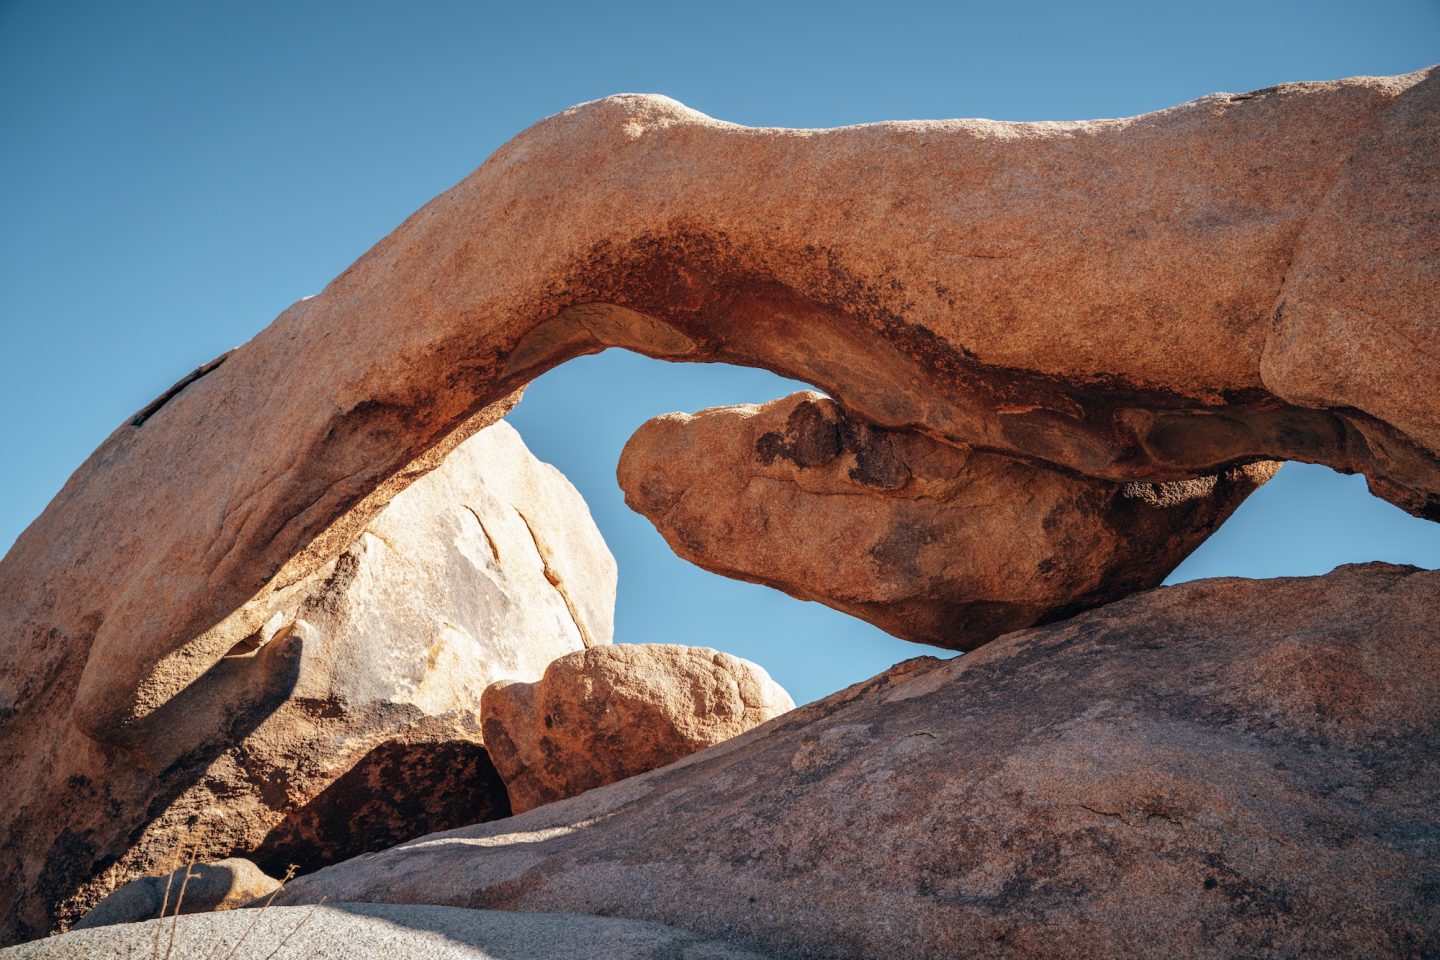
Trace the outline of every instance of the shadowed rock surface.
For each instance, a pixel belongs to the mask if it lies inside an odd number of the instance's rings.
[[[857,421],[828,399],[809,391],[773,401],[655,418],[641,427],[624,448],[617,473],[628,506],[650,519],[678,555],[713,572],[777,588],[860,617],[902,638],[958,649],[972,649],[1003,633],[1055,619],[1159,585],[1166,575],[1225,520],[1249,493],[1271,477],[1279,464],[1266,461],[1187,481],[1123,484],[1080,478]]]
[[[212,863],[202,863],[180,868],[167,875],[141,877],[123,884],[77,922],[71,929],[81,929],[148,920],[165,916],[236,909],[279,889],[280,881],[264,873],[254,863],[242,858],[229,858]]]
[[[706,747],[721,743],[795,707],[792,698],[757,664],[711,649],[667,644],[619,644],[567,654],[552,662],[538,682],[500,681],[484,691],[481,708],[482,729],[492,761],[506,785],[512,811],[518,813],[669,764]]]
[[[156,956],[192,960],[215,956],[245,960],[396,960],[401,957],[428,960],[766,960],[762,955],[676,928],[621,919],[571,915],[479,911],[433,906],[402,906],[371,904],[330,904],[320,907],[268,908],[262,917],[252,910],[182,916],[174,926],[173,948],[170,920],[77,931],[0,950],[5,960],[155,960]]]
[[[1440,573],[1368,563],[1305,579],[1199,581],[1140,594],[1062,623],[1013,634],[952,661],[916,660],[671,766],[503,821],[432,836],[299,878],[281,894],[281,901],[364,900],[582,912],[686,924],[781,956],[896,958],[1227,958],[1240,956],[1417,957],[1440,951],[1437,848],[1440,843]]]
[[[478,711],[483,689],[501,678],[537,678],[554,657],[612,639],[615,564],[578,493],[555,469],[534,459],[513,429],[502,421],[475,436],[389,504],[337,560],[272,596],[265,622],[193,685],[154,714],[123,751],[94,744],[64,725],[28,745],[27,762],[64,787],[47,794],[44,781],[3,780],[0,791],[13,811],[0,840],[0,907],[13,934],[40,936],[58,920],[72,920],[121,883],[140,874],[165,873],[195,855],[202,860],[242,853],[277,877],[292,863],[309,870],[425,833],[509,814],[505,791],[483,746]]]
[[[237,646],[264,629],[296,585],[340,562],[387,503],[473,432],[503,416],[525,383],[566,359],[617,345],[662,358],[757,365],[816,384],[866,421],[1114,481],[1172,481],[1259,459],[1301,459],[1366,473],[1375,492],[1419,515],[1440,517],[1440,418],[1435,417],[1436,223],[1440,221],[1440,71],[1278,87],[1118,120],[1020,124],[973,120],[889,123],[822,131],[747,128],[711,119],[663,97],[625,95],[585,104],[540,122],[500,149],[470,177],[420,210],[316,296],[297,302],[250,342],[201,367],[116,429],[0,561],[0,780],[16,792],[0,808],[5,862],[24,865],[0,879],[0,940],[48,922],[40,903],[113,853],[115,823],[45,815],[65,803],[101,807],[123,777],[71,782],[132,751],[150,778],[185,754],[153,742]]]

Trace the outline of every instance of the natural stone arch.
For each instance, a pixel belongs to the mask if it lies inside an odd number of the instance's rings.
[[[1433,70],[1401,77],[1290,85],[1237,97],[1219,95],[1139,118],[1078,123],[911,122],[817,131],[749,129],[712,120],[661,97],[621,96],[583,105],[540,123],[505,146],[474,174],[415,214],[316,297],[297,303],[249,343],[203,368],[114,432],[0,563],[0,619],[12,635],[0,662],[0,770],[21,776],[28,739],[59,726],[79,751],[122,751],[141,724],[269,619],[291,586],[336,556],[385,503],[468,435],[502,415],[528,380],[567,358],[619,345],[659,358],[756,364],[813,383],[868,421],[1109,480],[1175,480],[1223,465],[1279,456],[1367,472],[1375,491],[1423,516],[1438,513],[1440,425],[1433,416],[1436,211],[1440,81]]]
[[[1362,410],[1354,381],[1429,382],[1436,361],[1403,344],[1433,321],[1432,233],[1418,229],[1437,197],[1432,168],[1406,158],[1428,156],[1440,79],[1427,74],[1283,87],[1243,97],[1217,96],[1131,120],[1036,124],[954,121],[881,124],[825,131],[757,130],[714,121],[661,97],[622,96],[583,105],[538,124],[501,149],[473,175],[414,215],[315,298],[307,299],[147,417],[112,434],[6,558],[6,622],[22,625],[4,671],[9,711],[19,711],[45,682],[12,666],[45,648],[60,674],[89,646],[74,717],[89,734],[109,740],[186,685],[264,619],[265,596],[334,555],[377,508],[466,434],[498,416],[527,380],[568,357],[620,345],[653,356],[757,364],[817,385],[866,418],[1109,479],[1174,479],[1225,463],[1280,456],[1368,471],[1380,492],[1418,512],[1433,509],[1439,429],[1418,398],[1396,388]],[[1330,411],[1284,403],[1289,388],[1315,408],[1328,400],[1304,359],[1337,354],[1363,311],[1316,297],[1339,259],[1374,250],[1387,222],[1388,257],[1365,260],[1371,287],[1391,311],[1362,332],[1390,348],[1380,372],[1338,372]],[[1334,211],[1363,202],[1379,212],[1347,226]],[[1396,214],[1390,201],[1408,189],[1410,207]],[[173,603],[156,609],[157,584]]]

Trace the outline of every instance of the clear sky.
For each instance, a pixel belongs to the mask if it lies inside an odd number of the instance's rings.
[[[826,126],[896,118],[1080,119],[1141,113],[1221,90],[1239,92],[1285,81],[1406,72],[1440,61],[1440,3],[1435,0],[1053,3],[665,3],[257,2],[0,0],[0,410],[0,550],[7,547],[114,426],[197,365],[252,337],[293,300],[312,294],[415,209],[459,180],[516,131],[571,104],[623,91],[662,92],[718,118],[755,125]],[[671,410],[770,399],[795,387],[764,372],[705,365],[670,365],[613,352],[568,364],[537,381],[513,418],[534,452],[561,467],[584,493],[621,566],[617,641],[705,643],[760,662],[802,702],[822,695],[924,650],[819,606],[702,572],[673,557],[650,526],[624,508],[613,475],[620,446],[645,418]],[[1368,496],[1360,479],[1290,464],[1171,578],[1320,574],[1341,563],[1379,558],[1440,567],[1440,529]]]

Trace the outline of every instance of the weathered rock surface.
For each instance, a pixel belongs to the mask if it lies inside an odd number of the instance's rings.
[[[1279,464],[1266,461],[1187,481],[1124,484],[1080,478],[936,441],[911,431],[893,431],[858,422],[826,397],[806,391],[761,406],[744,405],[659,417],[643,425],[625,446],[617,475],[628,505],[652,521],[678,555],[716,573],[763,584],[851,613],[905,639],[969,650],[1011,630],[1047,622],[1156,585],[1227,518],[1247,495],[1272,475]]]
[[[553,661],[537,682],[500,681],[486,689],[481,704],[482,729],[491,758],[507,788],[511,809],[515,814],[669,764],[697,751],[732,738],[795,707],[792,698],[757,664],[712,649],[668,644],[620,644],[570,653]]]
[[[373,904],[329,904],[319,907],[271,907],[257,917],[258,910],[183,916],[174,925],[168,920],[73,932],[0,950],[5,960],[153,960],[158,956],[195,960],[217,956],[239,960],[287,960],[299,957],[314,960],[594,960],[765,960],[760,954],[676,928],[622,919],[559,914],[480,911],[438,906],[404,906]]]
[[[1285,956],[1416,957],[1440,952],[1440,901],[1435,897],[1440,829],[1440,573],[1372,563],[1306,579],[1200,581],[1144,593],[1058,624],[1009,635],[957,660],[916,660],[669,767],[496,823],[438,834],[300,878],[282,892],[280,901],[366,900],[595,913],[687,925],[784,956],[1080,958]]]
[[[0,803],[0,836],[22,836],[26,898],[110,855],[104,826],[62,818],[47,835],[40,814],[95,786],[68,783],[128,752],[154,753],[151,741],[236,646],[268,624],[292,588],[338,561],[385,505],[469,434],[502,416],[523,384],[567,358],[617,345],[662,358],[756,364],[815,384],[865,420],[1114,481],[1179,480],[1261,458],[1312,460],[1366,473],[1375,491],[1419,515],[1440,516],[1440,418],[1435,413],[1436,223],[1440,221],[1440,70],[1402,76],[1287,85],[1240,96],[1217,95],[1138,118],[1071,123],[909,122],[824,130],[752,129],[713,120],[662,97],[620,96],[582,105],[535,125],[402,225],[317,296],[298,302],[250,342],[200,368],[115,431],[0,562],[0,782],[20,785]],[[0,880],[0,917],[20,893]]]
[[[251,861],[241,858],[228,858],[211,863],[200,863],[180,868],[167,875],[141,877],[123,884],[73,925],[72,929],[82,929],[126,923],[134,923],[164,916],[235,909],[272,893],[280,887],[280,881],[264,873]]]
[[[9,935],[43,935],[58,920],[72,920],[120,883],[139,875],[165,872],[188,860],[244,854],[278,877],[292,863],[308,870],[423,833],[509,814],[505,792],[482,743],[478,712],[482,691],[497,679],[538,678],[552,658],[611,640],[616,573],[614,562],[578,493],[555,469],[534,459],[511,426],[501,421],[460,445],[443,464],[395,497],[338,559],[272,595],[263,624],[132,734],[123,752],[92,742],[59,719],[56,730],[27,744],[31,780],[5,779],[1,788],[8,804],[0,840],[0,914],[10,919]]]

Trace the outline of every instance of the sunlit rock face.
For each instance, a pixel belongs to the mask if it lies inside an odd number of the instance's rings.
[[[712,649],[671,644],[618,644],[569,653],[551,663],[537,682],[499,681],[484,692],[480,719],[490,757],[506,785],[512,811],[518,813],[669,764],[745,732],[795,707],[792,699],[759,665]]]
[[[743,405],[661,417],[644,424],[625,446],[617,474],[628,505],[651,520],[677,554],[713,572],[765,584],[855,615],[903,638],[955,649],[973,649],[1008,631],[1049,621],[1155,586],[1279,466],[1270,460],[1184,481],[1124,484],[1078,477],[937,441],[915,432],[887,430],[856,421],[834,402],[811,392],[796,394],[761,406]]]
[[[476,431],[498,420],[532,378],[569,358],[617,345],[667,359],[759,365],[819,386],[856,420],[1085,477],[1124,483],[1185,481],[1264,459],[1300,459],[1366,473],[1375,492],[1421,516],[1440,516],[1440,424],[1434,400],[1440,176],[1426,159],[1440,154],[1440,71],[1285,86],[1243,95],[1217,95],[1142,117],[1079,123],[913,122],[822,130],[751,129],[709,118],[663,97],[623,95],[581,105],[534,125],[413,216],[316,296],[293,305],[250,342],[199,368],[114,431],[0,562],[0,838],[0,938],[48,928],[63,900],[112,862],[139,824],[126,815],[143,795],[167,811],[194,796],[196,822],[209,822],[207,795],[185,792],[225,763],[196,750],[256,736],[303,673],[307,641],[292,602],[344,564],[385,506]],[[589,622],[573,591],[559,625]],[[409,690],[403,702],[443,695],[449,681]]]
[[[54,797],[36,796],[6,839],[3,889],[19,932],[40,935],[56,920],[74,919],[117,885],[140,874],[162,874],[187,862],[244,853],[277,878],[292,865],[307,871],[427,832],[508,815],[507,793],[483,744],[478,712],[484,688],[501,679],[537,679],[554,657],[611,642],[616,569],[582,499],[559,472],[530,455],[515,430],[501,421],[461,444],[441,465],[399,494],[337,559],[274,595],[271,618],[147,722],[125,752],[99,750],[70,733],[30,744],[31,758],[66,772],[69,789]],[[102,917],[136,906],[162,882],[151,879],[100,910]],[[19,798],[33,785],[7,780],[4,789]],[[198,880],[191,905],[204,905],[204,883]]]
[[[1050,958],[1140,958],[1278,956],[1360,958],[1427,956],[1440,942],[1434,894],[1436,841],[1440,831],[1440,645],[1433,611],[1440,602],[1440,573],[1369,563],[1315,578],[1204,580],[1142,593],[1061,623],[1012,634],[954,660],[917,659],[674,765],[515,817],[422,840],[302,877],[280,894],[283,903],[374,901],[589,913],[686,925],[781,957]]]

